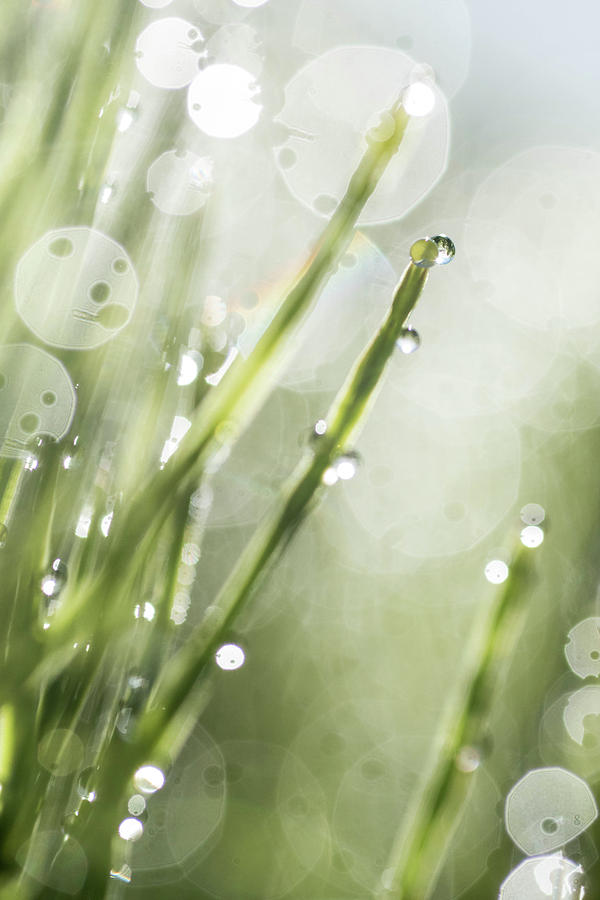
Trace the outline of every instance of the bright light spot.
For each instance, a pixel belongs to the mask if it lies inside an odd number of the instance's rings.
[[[421,117],[429,114],[433,109],[435,105],[435,92],[430,86],[423,82],[415,82],[406,88],[402,95],[402,104],[406,112],[411,116]]]
[[[50,627],[50,623],[48,622],[44,622],[42,628],[43,626],[43,630],[48,630]]]
[[[120,881],[124,883],[130,883],[132,878],[132,870],[126,863],[121,866],[120,870],[115,870],[111,869],[110,873],[110,877]]]
[[[143,617],[148,621],[152,621],[155,616],[155,608],[152,603],[148,602],[144,602]]]
[[[173,422],[170,435],[163,447],[160,459],[160,461],[163,466],[176,450],[182,437],[185,435],[191,426],[191,422],[186,418],[182,416],[175,416]]]
[[[503,583],[507,579],[509,572],[508,564],[501,560],[495,559],[487,563],[484,570],[485,577],[490,583],[497,584]]]
[[[339,457],[334,464],[335,471],[339,479],[344,480],[350,480],[357,474],[359,462],[358,456],[351,454],[347,454]]]
[[[133,780],[136,787],[142,792],[148,794],[154,793],[162,788],[165,782],[165,776],[161,769],[155,766],[149,765],[145,765],[138,769],[135,774]]]
[[[146,801],[144,797],[140,794],[134,794],[129,798],[128,803],[128,809],[129,813],[133,816],[139,816],[145,811],[146,807]]]
[[[38,459],[34,456],[31,455],[26,458],[24,465],[24,468],[29,471],[33,471],[37,469],[39,464]]]
[[[524,546],[531,548],[535,548],[541,545],[544,539],[544,532],[540,527],[533,525],[528,525],[520,532],[520,539]]]
[[[481,760],[480,754],[478,750],[471,746],[464,746],[459,751],[455,759],[456,766],[461,772],[469,774],[475,771],[479,767]]]
[[[314,433],[319,436],[321,436],[326,433],[327,427],[327,422],[323,419],[318,419],[314,426]]]
[[[101,521],[100,525],[100,529],[103,535],[107,537],[109,533],[112,524],[114,512],[112,511],[104,516]]]
[[[119,110],[117,117],[117,131],[121,133],[126,132],[130,128],[134,121],[135,116],[132,110],[125,108]]]
[[[48,597],[53,596],[57,589],[57,579],[51,575],[47,575],[42,578],[41,585],[41,589],[44,594]]]
[[[71,466],[73,458],[69,455],[68,455],[64,457],[63,462],[63,469],[68,470]]]
[[[226,63],[207,66],[196,75],[188,90],[188,112],[195,125],[208,136],[223,138],[235,138],[251,129],[258,121],[262,108],[253,98],[260,92],[253,75],[239,66]]]
[[[180,360],[177,382],[178,386],[185,386],[193,383],[199,375],[199,362],[198,360],[199,354],[184,353]]]
[[[205,382],[215,387],[221,380],[234,361],[238,354],[238,351],[235,347],[230,349],[225,360],[219,369],[215,372],[205,377]]]
[[[322,481],[324,485],[330,486],[334,485],[338,480],[338,475],[335,468],[329,466],[323,473],[322,477]]]
[[[119,836],[124,840],[133,842],[139,840],[143,834],[143,826],[142,822],[135,818],[125,818],[120,824],[118,830]]]
[[[224,670],[234,670],[240,668],[243,664],[245,660],[245,654],[240,646],[233,644],[225,644],[217,652],[215,658],[219,667]]]
[[[88,537],[89,531],[91,524],[93,513],[92,506],[86,505],[83,509],[79,517],[75,530],[76,536],[84,539]]]
[[[114,191],[114,184],[110,183],[106,183],[101,186],[99,198],[101,204],[106,204],[109,202],[113,195]]]

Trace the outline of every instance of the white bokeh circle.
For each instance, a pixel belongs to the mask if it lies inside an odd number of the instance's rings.
[[[209,156],[201,157],[189,151],[181,153],[171,150],[160,155],[150,166],[147,173],[147,189],[152,195],[152,202],[162,212],[172,215],[184,216],[193,214],[202,208],[209,199],[213,186],[213,161]]]
[[[254,75],[237,65],[228,63],[218,63],[208,66],[198,73],[190,85],[188,92],[188,113],[193,123],[203,132],[211,137],[226,138],[235,138],[250,130],[257,123],[263,107],[255,100],[259,92]]]
[[[198,73],[198,64],[201,53],[198,49],[198,42],[202,41],[202,34],[197,26],[179,17],[167,17],[152,22],[141,32],[136,41],[135,54],[137,68],[147,81],[157,87],[168,89],[179,89],[188,85]]]
[[[138,294],[138,281],[132,262],[124,248],[110,237],[94,229],[78,226],[48,232],[27,250],[17,265],[15,279],[15,300],[18,313],[31,331],[44,342],[53,346],[76,350],[95,348],[109,340],[127,325],[133,313]]]
[[[343,197],[350,178],[367,146],[363,135],[373,124],[373,113],[383,113],[398,99],[403,87],[409,87],[415,68],[415,61],[400,51],[382,47],[354,46],[334,49],[311,61],[292,77],[285,89],[285,103],[277,120],[289,130],[286,141],[276,152],[276,159],[282,175],[291,193],[302,203],[316,213],[328,217]],[[432,85],[435,96],[435,109],[425,117],[411,117],[398,152],[388,165],[359,219],[357,224],[372,224],[394,220],[404,215],[429,192],[445,170],[449,143],[449,121],[447,103],[440,89]]]

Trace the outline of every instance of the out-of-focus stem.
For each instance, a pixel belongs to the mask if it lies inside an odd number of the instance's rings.
[[[448,708],[444,724],[421,787],[417,792],[395,840],[381,884],[376,894],[377,900],[426,900],[434,887],[450,843],[465,806],[477,763],[477,753],[482,752],[490,710],[508,660],[521,631],[533,573],[531,551],[520,547],[512,564],[510,576],[481,620],[472,637],[467,663],[456,694]],[[461,764],[460,750],[472,751],[475,761],[472,766]]]

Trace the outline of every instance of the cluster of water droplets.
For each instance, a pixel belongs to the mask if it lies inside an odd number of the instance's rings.
[[[520,542],[526,547],[534,549],[540,546],[544,539],[544,532],[540,525],[545,521],[546,513],[544,507],[537,503],[529,503],[520,508],[520,518],[524,526],[520,532]],[[484,571],[485,578],[492,584],[502,584],[508,579],[510,571],[510,555],[502,550],[489,559],[485,566]]]

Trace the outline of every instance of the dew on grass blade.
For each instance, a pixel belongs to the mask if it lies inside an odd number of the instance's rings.
[[[138,819],[129,816],[120,822],[118,829],[119,836],[124,840],[133,842],[138,840],[142,837],[144,829],[143,823]]]
[[[396,345],[401,352],[407,355],[413,353],[420,348],[421,340],[419,334],[415,328],[411,326],[407,326],[401,330],[400,334],[396,342]]]
[[[509,572],[508,565],[503,560],[495,559],[489,561],[486,565],[484,571],[485,577],[490,583],[497,584],[503,583],[508,578]]]
[[[165,783],[165,776],[163,771],[158,767],[151,765],[145,765],[136,770],[133,781],[136,787],[143,793],[152,794],[161,789]]]
[[[224,670],[234,670],[239,668],[244,664],[245,656],[243,649],[239,645],[233,644],[225,644],[216,652],[215,659],[218,666]]]
[[[525,546],[531,548],[536,548],[540,546],[544,539],[544,532],[539,526],[533,525],[528,525],[521,530],[520,537],[521,543]]]

